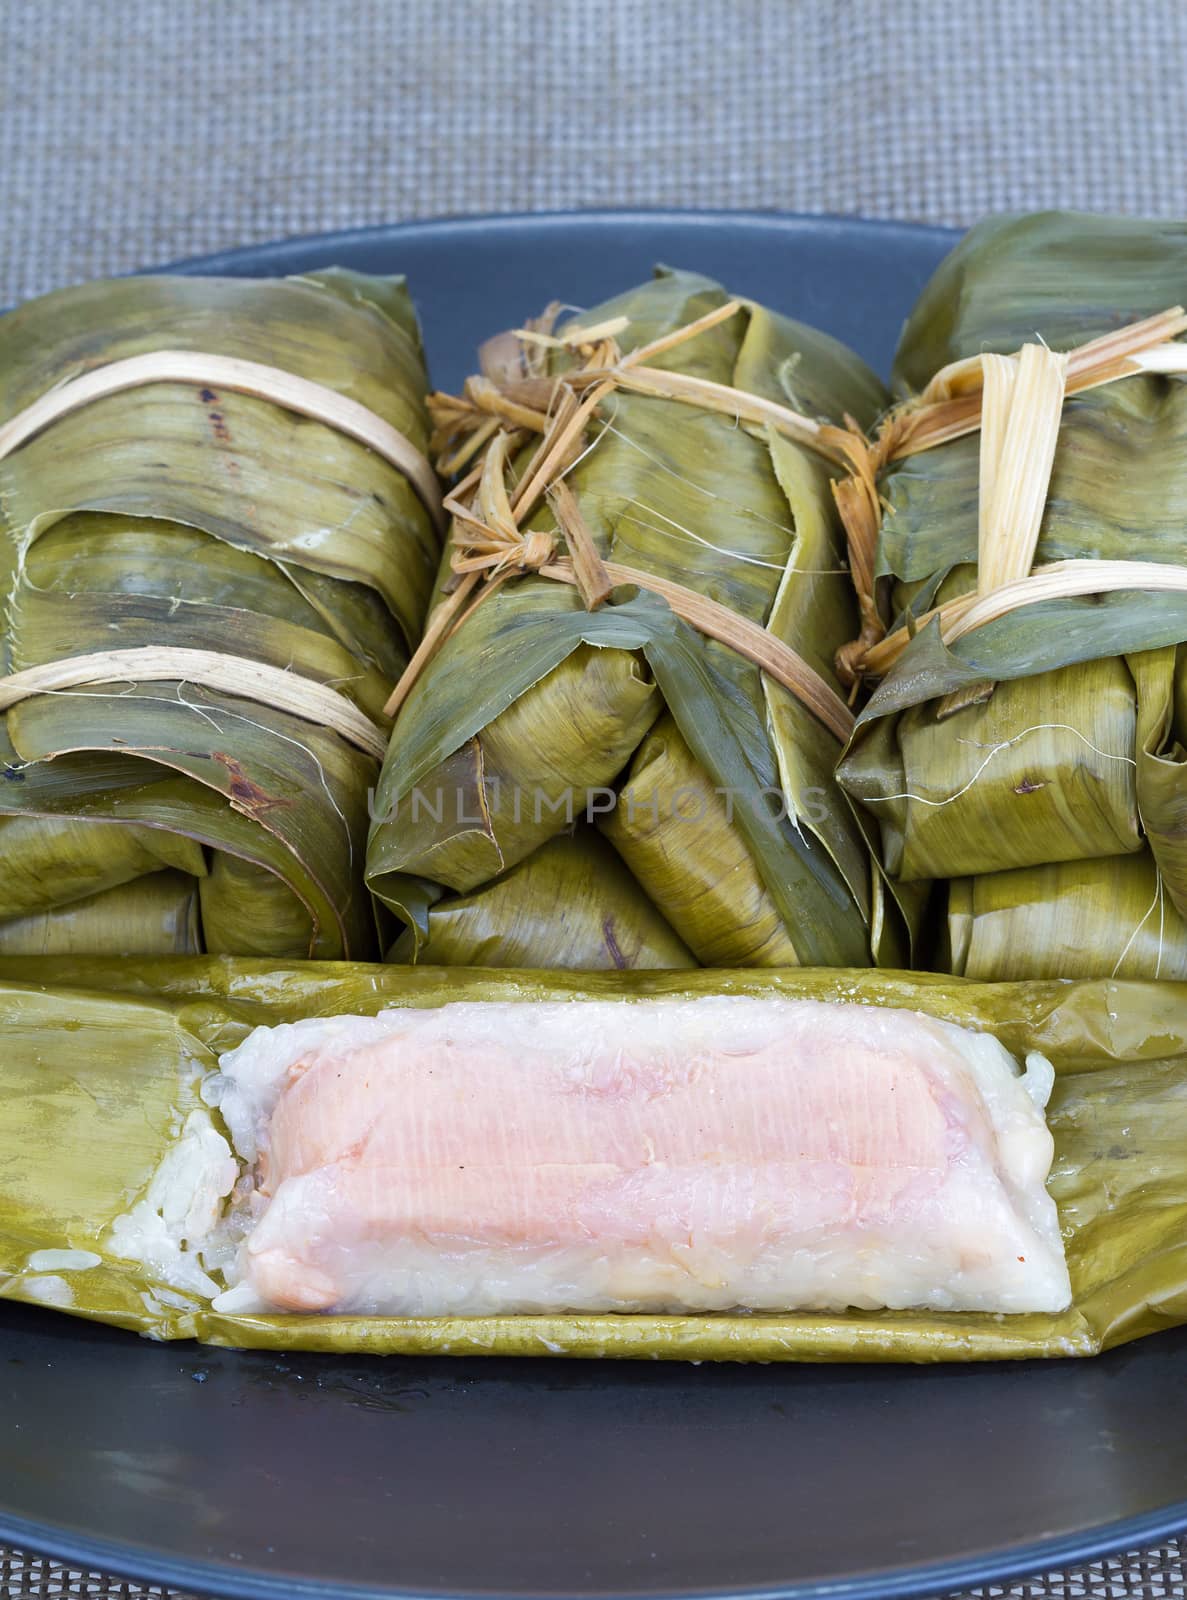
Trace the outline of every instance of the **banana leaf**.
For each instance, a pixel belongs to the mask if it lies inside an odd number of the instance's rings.
[[[341,430],[247,394],[183,383],[156,382],[94,400],[42,428],[0,463],[0,670],[11,674],[94,653],[164,647],[226,654],[332,687],[371,724],[382,747],[384,699],[418,639],[437,566],[438,540],[430,514],[403,473]],[[183,948],[285,957],[371,955],[377,936],[362,876],[369,792],[378,777],[375,756],[315,718],[191,681],[143,679],[116,665],[112,682],[37,694],[10,706],[0,719],[0,920],[0,945],[44,936],[78,950],[159,949],[162,869],[188,873],[194,906]],[[8,421],[55,386],[113,362],[166,349],[256,361],[319,384],[393,425],[422,453],[427,446],[426,379],[418,326],[402,281],[331,270],[281,282],[145,277],[84,286],[34,301],[0,320],[0,422]]]
[[[428,933],[419,951],[422,962],[436,966],[537,967],[585,970],[694,967],[699,963],[646,896],[611,848],[587,825],[547,841],[522,863],[471,893],[444,898],[428,911]],[[387,952],[388,962],[410,962],[417,953],[413,931],[407,928]]]
[[[199,921],[199,897],[201,880],[182,872],[164,869],[51,910],[44,910],[0,922],[0,953],[7,955],[55,955],[92,954],[99,947],[109,956],[195,955],[202,952]]]
[[[1136,854],[1018,869],[955,880],[948,886],[946,947],[940,966],[972,979],[1065,978],[1187,979],[1187,920],[1177,911],[1149,849]]]
[[[1187,984],[1130,981],[974,983],[956,977],[834,970],[579,974],[285,963],[207,957],[191,959],[0,958],[0,1013],[5,1031],[6,1117],[0,1136],[0,1294],[167,1339],[190,1338],[239,1347],[396,1353],[623,1356],[700,1360],[928,1361],[1088,1355],[1187,1320]],[[459,999],[512,1000],[700,995],[711,993],[796,996],[910,1008],[995,1034],[1016,1056],[1039,1050],[1055,1065],[1056,1084],[1048,1112],[1056,1153],[1049,1186],[1059,1208],[1074,1292],[1073,1308],[1054,1316],[866,1312],[846,1315],[560,1316],[424,1319],[214,1314],[198,1297],[157,1281],[149,1268],[117,1259],[110,1251],[110,1225],[146,1187],[199,1099],[200,1078],[255,1025],[404,1005],[428,1007]]]
[[[613,811],[601,826],[644,891],[667,909],[671,922],[683,935],[702,966],[796,966],[796,950],[732,821],[726,802],[711,786],[671,717],[665,715],[640,746]],[[691,849],[684,848],[686,831],[694,836]]]
[[[497,588],[457,627],[419,677],[400,714],[381,777],[368,848],[367,879],[373,891],[411,930],[398,946],[402,958],[427,959],[433,908],[446,888],[470,895],[521,864],[520,888],[548,865],[539,848],[581,821],[604,823],[645,756],[661,715],[683,743],[683,773],[732,814],[718,851],[743,863],[749,906],[744,911],[726,894],[690,909],[684,878],[699,871],[703,829],[671,828],[662,873],[645,869],[624,828],[603,829],[661,917],[699,960],[777,958],[793,964],[860,964],[892,948],[900,926],[894,915],[876,916],[868,845],[833,777],[839,743],[786,689],[727,646],[698,634],[651,591],[619,589],[600,610],[587,610],[573,589],[534,574]],[[601,556],[687,586],[787,640],[834,689],[833,653],[857,625],[825,464],[809,450],[735,418],[663,398],[618,391],[605,402],[589,433],[589,447],[564,476]],[[872,419],[886,402],[883,389],[859,361],[830,339],[755,306],[654,357],[655,366],[738,388],[818,417]],[[728,302],[719,285],[691,273],[661,271],[652,282],[585,314],[583,326],[626,318],[617,340],[624,353],[681,328]],[[532,888],[533,949],[546,951],[557,935],[548,894]],[[528,519],[527,530],[555,527],[546,507]],[[441,598],[450,575],[448,551],[437,588]],[[768,930],[765,946],[751,935],[755,920]],[[718,925],[710,939],[699,925],[706,915]],[[871,952],[871,922],[878,927],[879,951]],[[438,944],[433,959],[454,959]]]
[[[41,911],[45,904],[47,877],[54,875],[54,903],[61,908],[169,868],[197,879],[207,874],[205,855],[200,845],[185,836],[133,824],[64,818],[53,834],[47,833],[38,817],[0,816],[0,859],[5,863],[0,882],[0,919],[6,920]]]
[[[221,850],[213,855],[210,870],[196,883],[205,948],[213,953],[231,953],[282,958],[288,950],[307,948],[312,935],[312,918],[305,905],[296,899],[278,876],[253,863]]]
[[[863,710],[838,774],[843,787],[881,826],[881,861],[887,873],[903,880],[974,879],[951,894],[962,933],[951,946],[970,949],[967,927],[1033,928],[1038,943],[1011,948],[978,932],[972,943],[983,952],[993,948],[1005,965],[992,969],[971,954],[969,970],[984,976],[1039,976],[1053,971],[1048,951],[1065,949],[1072,973],[1108,971],[1105,952],[1119,953],[1109,930],[1101,930],[1100,960],[1087,965],[1085,907],[1117,873],[1132,887],[1149,872],[1149,850],[1174,907],[1187,912],[1187,789],[1182,782],[1184,738],[1176,647],[1187,640],[1187,604],[1182,596],[1119,589],[1099,596],[1053,600],[1014,611],[945,645],[935,624],[922,625]],[[907,324],[895,363],[895,386],[904,396],[921,388],[943,365],[986,351],[1011,352],[1036,339],[1063,350],[1187,299],[1187,229],[1181,226],[1063,213],[991,219],[975,228],[938,269]],[[1066,399],[1034,564],[1077,558],[1179,563],[1182,549],[1182,507],[1187,494],[1187,384],[1175,377],[1135,376]],[[876,564],[892,625],[977,587],[979,438],[973,434],[896,461],[879,483],[885,508]],[[1066,915],[1037,920],[1039,886],[1069,896]],[[999,921],[1014,896],[1029,909]],[[1114,863],[1127,853],[1135,858],[1128,872]],[[1097,872],[1071,870],[1088,861],[1100,864]]]
[[[897,878],[913,881],[1108,856],[1139,849],[1142,843],[1135,755],[1137,707],[1134,679],[1123,659],[1110,658],[992,685],[992,694],[975,693],[955,710],[942,698],[908,706],[898,715],[874,723],[842,765],[842,782],[880,820],[885,870]]]

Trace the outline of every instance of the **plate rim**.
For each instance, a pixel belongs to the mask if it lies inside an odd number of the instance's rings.
[[[135,269],[136,274],[217,274],[223,265],[248,256],[264,260],[298,248],[353,246],[380,237],[480,232],[504,228],[514,231],[530,225],[552,229],[592,222],[605,226],[617,222],[635,226],[649,223],[741,227],[792,232],[833,227],[844,232],[884,237],[889,233],[951,246],[968,230],[963,227],[842,213],[747,209],[645,206],[635,207],[607,206],[575,209],[547,209],[532,211],[443,213],[439,215],[299,234],[176,258],[157,265]]]
[[[923,1600],[1082,1566],[1132,1548],[1145,1549],[1179,1536],[1187,1522],[1187,1499],[1160,1510],[1099,1527],[1094,1538],[1075,1533],[1014,1548],[1008,1559],[987,1566],[988,1555],[868,1572],[857,1577],[748,1588],[612,1590],[593,1600],[826,1600]],[[71,1568],[97,1570],[129,1581],[154,1583],[218,1600],[476,1600],[472,1592],[361,1585],[240,1570],[223,1563],[162,1556],[147,1547],[89,1537],[58,1538],[53,1525],[0,1515],[0,1542]],[[501,1599],[507,1591],[492,1590],[487,1593]]]
[[[232,270],[248,259],[265,272],[270,262],[296,249],[324,248],[328,252],[390,238],[442,236],[539,228],[559,231],[575,225],[685,225],[781,232],[826,231],[881,240],[894,235],[950,247],[964,234],[964,228],[856,214],[749,209],[605,206],[593,208],[481,213],[453,213],[286,236],[183,257],[136,270],[139,274],[216,275]],[[739,1589],[612,1591],[603,1600],[808,1600],[906,1600],[1080,1566],[1131,1548],[1146,1547],[1180,1535],[1187,1527],[1187,1495],[1158,1510],[1099,1524],[1090,1529],[961,1558],[865,1573],[856,1577]],[[234,1600],[447,1600],[447,1592],[347,1584],[236,1569],[224,1563],[169,1556],[150,1547],[73,1533],[54,1524],[11,1516],[0,1509],[0,1543],[73,1567],[88,1568]]]

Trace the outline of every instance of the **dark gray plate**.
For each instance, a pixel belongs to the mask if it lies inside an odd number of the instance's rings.
[[[1187,1337],[1170,1333],[1093,1362],[919,1368],[759,1367],[276,1357],[160,1345],[24,1307],[0,1307],[0,1539],[110,1570],[227,1596],[641,1596],[748,1595],[873,1597],[926,1594],[1081,1561],[1112,1549],[1153,1542],[1187,1524],[1187,1432],[1181,1423]],[[334,262],[374,271],[406,271],[422,311],[436,382],[458,384],[480,339],[559,298],[587,305],[645,275],[656,260],[697,268],[846,339],[884,372],[909,305],[953,237],[937,230],[848,221],[767,216],[604,213],[430,223],[271,245],[183,265],[180,270],[252,275],[299,271]]]

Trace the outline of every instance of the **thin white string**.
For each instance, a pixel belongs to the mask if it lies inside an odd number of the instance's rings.
[[[1099,748],[1078,729],[1071,725],[1049,723],[1032,725],[1010,738],[990,747],[984,760],[965,784],[958,790],[942,799],[938,800],[909,791],[888,795],[862,796],[862,804],[883,803],[906,800],[922,805],[940,808],[956,801],[972,788],[994,758],[1004,750],[1009,749],[1030,734],[1042,731],[1065,731],[1074,735],[1092,751],[1103,759],[1121,762],[1136,768],[1138,762],[1130,756],[1109,752]],[[958,743],[974,748],[986,747],[969,739],[958,739]]]
[[[1164,889],[1162,876],[1156,867],[1156,882],[1155,893],[1150,905],[1131,933],[1129,938],[1118,957],[1110,974],[1110,978],[1116,978],[1120,969],[1139,934],[1157,906],[1160,910],[1158,957],[1154,976],[1157,980],[1160,973],[1164,944],[1165,920],[1165,910]]]

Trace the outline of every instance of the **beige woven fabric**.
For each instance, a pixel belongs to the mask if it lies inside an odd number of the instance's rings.
[[[287,235],[451,213],[621,205],[772,208],[964,223],[988,211],[1058,205],[1156,215],[1187,213],[1182,161],[1187,145],[1187,7],[1182,0],[592,0],[54,0],[0,0],[0,305],[89,277]],[[1154,1600],[1185,1594],[1182,1550],[1175,1545],[985,1592],[989,1596]],[[165,1593],[0,1550],[0,1600],[92,1595],[119,1600]]]
[[[0,305],[81,278],[278,236],[434,214],[624,204],[771,208],[966,222],[991,209],[1063,205],[1167,215],[1187,210],[1181,159],[1187,146],[1187,7],[1179,0],[540,0],[58,0],[0,0],[0,194],[3,198]]]

